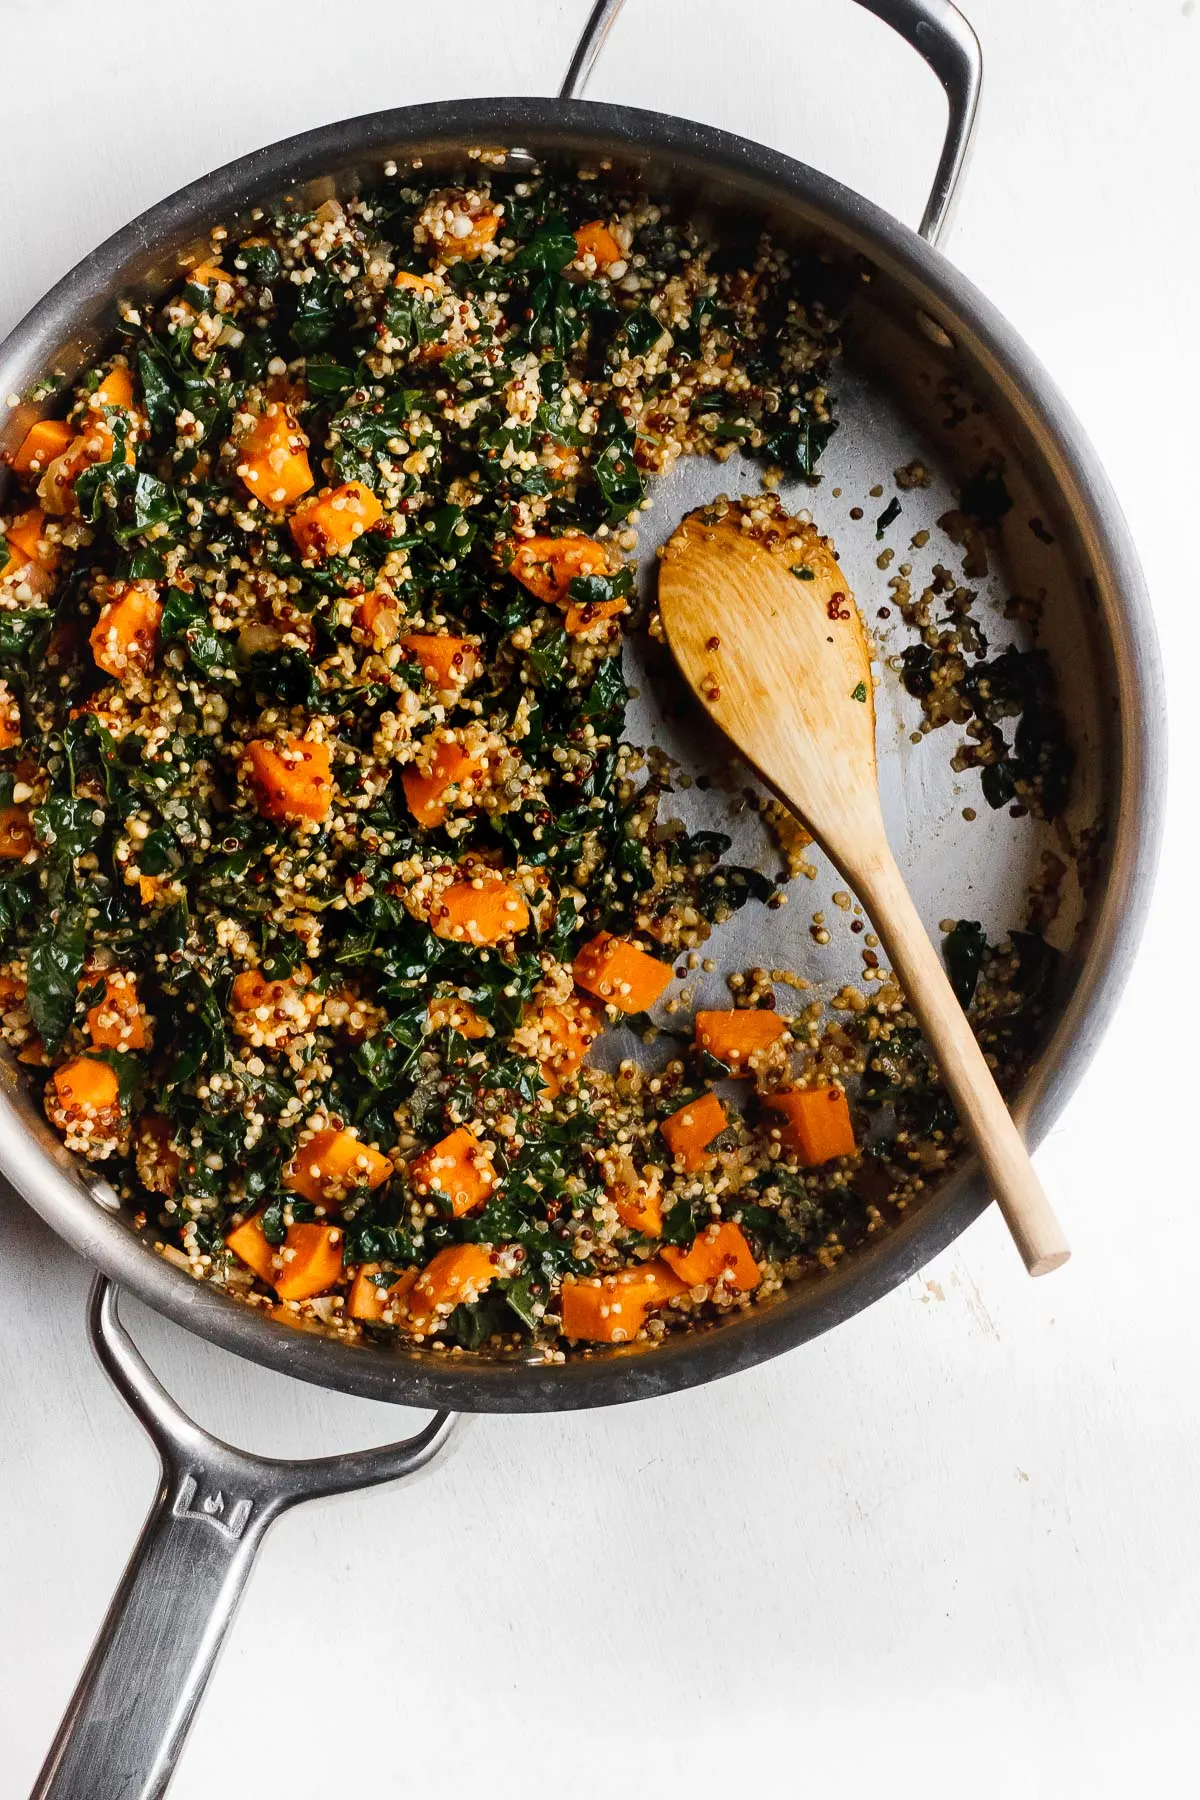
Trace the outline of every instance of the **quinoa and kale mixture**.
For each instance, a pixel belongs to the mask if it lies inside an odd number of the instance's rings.
[[[446,188],[411,170],[350,202],[261,216],[238,238],[220,232],[164,305],[125,305],[113,350],[18,445],[0,559],[0,986],[4,1034],[69,1148],[96,1165],[164,1256],[291,1322],[430,1345],[559,1358],[572,1346],[655,1338],[750,1304],[885,1226],[955,1154],[956,1121],[894,983],[835,997],[833,1019],[781,971],[731,972],[729,1009],[668,1016],[675,1041],[652,1074],[639,1053],[652,1009],[735,908],[779,903],[772,881],[725,860],[729,840],[670,819],[666,762],[625,742],[621,637],[634,618],[633,525],[650,483],[680,456],[744,449],[790,477],[809,477],[835,422],[828,392],[842,277],[762,244],[720,253],[688,223],[593,176],[515,175],[484,154],[468,187]],[[954,977],[1002,1071],[1017,1071],[1035,1042],[1053,959],[1040,939],[1015,934],[997,949],[964,923],[947,944]]]

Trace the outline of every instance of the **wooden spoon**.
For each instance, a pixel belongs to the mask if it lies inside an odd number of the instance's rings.
[[[878,794],[870,649],[855,601],[830,545],[812,526],[789,518],[778,501],[766,499],[704,508],[686,518],[662,552],[657,596],[666,636],[682,673],[703,706],[750,764],[802,820],[865,904],[932,1050],[960,1118],[974,1139],[989,1182],[1030,1274],[1045,1274],[1067,1261],[1069,1247],[1030,1162],[1029,1156],[905,885],[886,838]]]

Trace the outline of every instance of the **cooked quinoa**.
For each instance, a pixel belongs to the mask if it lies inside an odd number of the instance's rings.
[[[728,840],[671,819],[667,759],[625,741],[621,637],[639,617],[631,555],[650,486],[683,455],[756,454],[768,482],[812,475],[835,420],[828,384],[837,353],[838,271],[763,244],[731,260],[687,221],[596,176],[514,175],[482,156],[468,188],[391,170],[372,192],[222,231],[164,304],[125,305],[115,346],[9,457],[18,487],[0,550],[0,996],[3,1033],[70,1149],[99,1167],[164,1256],[291,1322],[451,1348],[549,1356],[696,1327],[822,1268],[902,1212],[956,1153],[959,1131],[902,995],[868,948],[863,989],[843,988],[827,1011],[789,969],[727,970],[728,1008],[691,1015],[687,973],[720,968],[720,924],[741,906],[778,907],[787,897],[757,870],[728,863]],[[990,949],[976,926],[947,920],[950,969],[1002,1074],[1011,1079],[1034,1046],[1052,955],[1029,933]],[[939,641],[905,676],[946,697],[954,643]],[[803,835],[768,802],[790,877],[809,872]],[[986,684],[976,694],[983,762],[997,760]],[[1003,790],[1049,778],[1030,755]],[[931,723],[972,717],[947,697]]]

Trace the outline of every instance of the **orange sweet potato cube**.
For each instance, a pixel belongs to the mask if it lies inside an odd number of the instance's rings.
[[[279,1271],[274,1278],[275,1290],[280,1300],[298,1301],[315,1297],[328,1291],[342,1275],[344,1234],[339,1227],[314,1222],[293,1224],[288,1228],[279,1258]]]
[[[122,365],[115,365],[102,380],[91,396],[89,403],[93,409],[110,407],[126,410],[132,408],[134,397],[133,377],[130,370]]]
[[[448,233],[439,246],[439,259],[447,265],[463,260],[476,260],[496,236],[501,224],[501,215],[494,211],[480,211],[470,218],[470,229],[462,237]]]
[[[356,1270],[347,1299],[347,1311],[349,1316],[361,1322],[379,1322],[386,1311],[394,1310],[403,1304],[415,1283],[418,1271],[414,1268],[407,1270],[387,1286],[383,1287],[370,1278],[380,1270],[380,1264],[363,1264]]]
[[[761,1271],[739,1226],[731,1222],[714,1223],[699,1233],[687,1251],[675,1246],[663,1247],[662,1258],[688,1287],[711,1283],[723,1277],[728,1284],[742,1291],[752,1290],[761,1281]]]
[[[511,884],[496,876],[481,875],[449,885],[429,911],[431,928],[438,937],[480,945],[495,944],[525,929],[529,922],[529,912],[523,897]]]
[[[620,1343],[632,1341],[643,1326],[648,1312],[686,1290],[686,1283],[680,1280],[661,1258],[599,1278],[565,1278],[559,1294],[563,1334],[572,1339],[595,1342]]]
[[[562,1006],[545,1005],[531,1008],[526,1012],[524,1024],[534,1035],[532,1053],[539,1065],[544,1085],[543,1097],[553,1100],[561,1092],[563,1085],[572,1079],[602,1028],[602,1022],[593,1007],[572,995]]]
[[[52,571],[58,563],[58,551],[44,535],[45,515],[41,509],[35,507],[16,517],[5,530],[5,537],[11,556],[18,566],[26,562],[31,562],[44,569]]]
[[[515,546],[508,570],[527,590],[544,603],[565,606],[570,604],[569,587],[572,580],[578,577],[609,572],[607,555],[599,543],[583,534],[574,533],[558,537],[536,536],[521,540]]]
[[[580,949],[573,962],[573,973],[577,984],[622,1012],[635,1013],[648,1009],[659,999],[673,976],[673,968],[628,942],[602,931]]]
[[[381,518],[383,509],[378,497],[363,482],[351,481],[336,488],[323,490],[297,508],[289,521],[292,535],[303,556],[313,560],[323,560],[347,550],[359,536]]]
[[[251,494],[272,511],[281,512],[312,488],[314,481],[306,450],[306,440],[292,411],[284,404],[272,401],[238,445],[237,474]]]
[[[766,1105],[786,1122],[780,1132],[780,1141],[784,1148],[794,1152],[802,1165],[815,1167],[836,1158],[855,1155],[857,1149],[846,1094],[840,1087],[830,1084],[812,1088],[784,1090],[767,1097]]]
[[[447,796],[452,788],[464,788],[481,769],[482,764],[456,741],[442,738],[436,746],[427,772],[423,774],[416,764],[402,770],[401,780],[409,810],[418,823],[427,828],[439,826],[445,821],[448,810]]]
[[[417,1277],[407,1296],[407,1328],[416,1335],[432,1335],[458,1305],[473,1303],[490,1284],[496,1272],[491,1253],[486,1246],[472,1243],[449,1246],[438,1253]]]
[[[577,255],[581,261],[590,256],[594,260],[597,270],[603,271],[610,265],[623,259],[623,253],[615,238],[603,221],[598,219],[582,224],[575,232]]]
[[[697,1172],[711,1167],[716,1159],[707,1153],[707,1146],[727,1128],[729,1121],[718,1097],[709,1090],[696,1101],[691,1101],[660,1123],[660,1129],[674,1160],[680,1164],[685,1172]]]
[[[621,1184],[609,1186],[608,1191],[622,1223],[629,1228],[651,1237],[661,1236],[663,1215],[660,1177],[656,1171],[636,1177],[632,1185]]]
[[[226,1246],[238,1256],[267,1285],[274,1285],[275,1267],[275,1250],[263,1233],[260,1215],[254,1215],[230,1232],[225,1239]]]
[[[459,691],[475,678],[479,668],[478,652],[469,640],[448,634],[430,634],[417,633],[400,636],[399,645],[421,668],[426,680],[440,692],[451,693]]]
[[[410,1174],[412,1184],[418,1194],[430,1194],[448,1200],[455,1217],[463,1216],[484,1202],[493,1191],[496,1179],[490,1156],[472,1130],[467,1127],[459,1127],[414,1159]]]
[[[47,419],[37,421],[31,428],[12,457],[11,466],[17,476],[41,475],[52,461],[65,452],[75,435],[73,427],[63,420]]]
[[[577,602],[572,602],[565,608],[564,627],[569,636],[581,636],[591,631],[596,626],[626,610],[627,601],[619,597],[610,600]]]
[[[284,1174],[283,1185],[316,1203],[340,1201],[360,1187],[376,1188],[390,1176],[393,1166],[389,1159],[363,1142],[350,1131],[326,1128],[316,1132],[295,1153]]]
[[[331,754],[327,744],[292,737],[281,747],[263,740],[255,740],[248,746],[250,777],[260,812],[276,822],[300,820],[322,821],[328,813],[333,797]]]
[[[430,997],[427,1008],[430,1031],[453,1030],[465,1038],[473,1041],[487,1038],[493,1035],[492,1027],[473,1005],[455,993]]]
[[[786,1030],[786,1021],[773,1011],[765,1009],[743,1009],[726,1011],[698,1011],[695,1023],[695,1045],[728,1066],[733,1075],[750,1074],[755,1062]]]
[[[86,1016],[87,1029],[94,1047],[134,1051],[145,1049],[147,1045],[146,1016],[139,1002],[136,978],[125,971],[114,971],[104,976],[104,994],[101,1000],[89,1009]],[[91,984],[84,979],[81,988]]]
[[[109,590],[111,597],[102,607],[98,622],[90,634],[89,640],[95,664],[116,681],[147,674],[153,669],[157,655],[162,608],[153,585],[145,582],[115,583]]]

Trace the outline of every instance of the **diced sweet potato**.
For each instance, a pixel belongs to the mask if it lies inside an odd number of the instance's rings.
[[[835,1158],[855,1155],[857,1149],[846,1094],[841,1088],[831,1084],[805,1089],[787,1089],[768,1096],[765,1102],[771,1110],[781,1115],[785,1123],[780,1132],[780,1141],[804,1166],[818,1166]]]
[[[104,1158],[116,1148],[125,1131],[119,1097],[119,1082],[116,1072],[108,1063],[89,1056],[81,1056],[61,1066],[47,1083],[44,1102],[47,1118],[65,1137],[67,1148],[94,1158]]]
[[[385,1287],[372,1280],[372,1276],[380,1271],[381,1264],[362,1264],[354,1275],[347,1301],[347,1311],[349,1316],[361,1322],[380,1322],[386,1312],[398,1312],[403,1308],[419,1273],[414,1267],[406,1270],[394,1281]]]
[[[448,265],[464,260],[476,260],[497,235],[501,222],[501,214],[489,210],[475,213],[470,219],[470,229],[463,235],[448,233],[439,244],[438,257],[441,262]]]
[[[118,970],[104,975],[104,997],[86,1013],[86,1026],[94,1047],[138,1052],[146,1048],[148,1040],[146,1015],[139,1001],[136,978],[127,972]],[[86,978],[80,985],[85,988],[91,984]]]
[[[604,271],[610,264],[623,260],[623,253],[615,238],[601,219],[597,219],[584,224],[577,229],[575,235],[578,256],[580,260],[592,258],[598,271]]]
[[[11,805],[0,809],[0,858],[11,860],[23,859],[35,846],[35,838],[31,821],[27,812],[20,806]]]
[[[430,1031],[453,1030],[468,1040],[480,1040],[493,1035],[492,1028],[486,1019],[468,1002],[454,994],[432,997],[428,1003],[428,1018]]]
[[[65,1064],[55,1073],[53,1084],[63,1106],[85,1112],[100,1113],[118,1104],[119,1084],[116,1072],[108,1063],[85,1055]]]
[[[729,1121],[718,1097],[709,1091],[661,1122],[660,1129],[674,1159],[688,1174],[712,1167],[715,1158],[707,1153],[707,1146],[727,1128]]]
[[[249,491],[272,511],[283,511],[311,489],[315,482],[307,456],[306,439],[291,409],[280,402],[271,402],[239,443],[237,473]]]
[[[579,603],[573,602],[567,605],[564,617],[564,627],[569,636],[585,635],[609,619],[625,611],[627,603],[625,599],[619,597],[614,599]]]
[[[652,1261],[599,1278],[565,1278],[559,1295],[564,1336],[583,1341],[616,1343],[631,1342],[644,1325],[648,1312],[686,1290],[686,1286],[659,1257]]]
[[[761,1281],[761,1271],[739,1226],[731,1222],[712,1223],[701,1231],[686,1251],[676,1246],[663,1247],[662,1258],[689,1288],[723,1279],[727,1285],[742,1291],[752,1290]]]
[[[350,1317],[363,1322],[375,1322],[382,1316],[387,1289],[374,1281],[373,1276],[380,1272],[382,1265],[375,1262],[359,1265],[354,1274],[347,1298],[346,1310]]]
[[[469,1127],[459,1127],[414,1159],[409,1177],[416,1192],[449,1201],[454,1217],[463,1216],[485,1201],[494,1190],[496,1179],[490,1155]]]
[[[496,944],[524,930],[529,924],[528,907],[518,890],[498,876],[481,875],[449,885],[430,910],[430,923],[435,934],[441,937],[481,945]]]
[[[731,1075],[749,1074],[761,1056],[786,1030],[786,1021],[773,1011],[765,1009],[743,1009],[726,1011],[699,1011],[695,1016],[695,1045],[730,1068]]]
[[[381,518],[383,509],[378,497],[363,482],[351,481],[336,488],[323,490],[297,508],[289,521],[292,535],[303,556],[318,561],[346,551],[358,537]]]
[[[416,1335],[433,1335],[458,1304],[471,1304],[488,1287],[496,1272],[491,1252],[483,1245],[466,1243],[449,1246],[438,1253],[418,1276],[407,1297],[407,1328]]]
[[[435,298],[443,292],[443,286],[437,278],[401,269],[394,276],[393,287],[404,288]]]
[[[604,548],[593,539],[582,534],[574,533],[557,537],[535,536],[517,541],[508,570],[527,590],[544,603],[565,606],[570,605],[569,584],[576,577],[608,573],[608,560]]]
[[[394,1169],[391,1161],[349,1131],[327,1128],[318,1131],[298,1148],[283,1177],[284,1186],[316,1203],[338,1203],[359,1188],[374,1189],[388,1179]]]
[[[260,1215],[254,1215],[225,1236],[226,1246],[254,1271],[265,1284],[274,1286],[276,1249],[267,1241],[262,1229]]]
[[[602,1020],[593,1007],[572,995],[561,1006],[551,1005],[533,1006],[526,1011],[523,1032],[527,1029],[532,1036],[531,1053],[539,1064],[544,1085],[542,1097],[553,1100],[577,1072],[591,1046],[602,1030]]]
[[[94,409],[111,407],[126,411],[132,408],[134,399],[134,385],[131,371],[125,365],[113,365],[90,397],[89,405]]]
[[[355,622],[377,651],[383,651],[395,642],[399,631],[401,612],[397,597],[386,590],[374,590],[363,595],[355,610]]]
[[[673,968],[628,942],[602,931],[581,948],[573,962],[573,974],[577,984],[624,1013],[645,1011],[659,999],[673,976]]]
[[[325,1293],[342,1275],[344,1235],[339,1227],[312,1222],[293,1224],[288,1228],[279,1258],[279,1272],[274,1279],[275,1290],[280,1300],[300,1301]]]
[[[88,412],[66,449],[48,464],[38,483],[37,492],[45,511],[57,515],[73,514],[77,510],[74,492],[74,483],[79,474],[94,464],[111,461],[116,440],[101,410]],[[124,446],[124,462],[132,467],[136,460],[134,445],[127,434]]]
[[[257,970],[239,972],[232,983],[231,1014],[235,1034],[256,1048],[277,1049],[309,1029],[321,1010],[322,998],[299,981],[288,979],[269,981]]]
[[[231,282],[232,277],[216,263],[205,261],[194,266],[187,271],[186,279],[189,284],[203,288],[213,287],[220,282]]]
[[[448,634],[408,634],[399,638],[400,646],[421,668],[426,680],[439,692],[458,693],[475,678],[479,669],[479,658],[475,647],[469,640]]]
[[[11,466],[15,474],[21,477],[40,476],[54,459],[63,454],[75,435],[73,427],[63,420],[43,419],[33,425],[12,457]]]
[[[402,770],[401,780],[409,811],[419,824],[427,828],[439,827],[446,820],[452,790],[467,790],[473,779],[481,770],[482,764],[455,740],[442,738],[436,745],[427,773],[414,764]]]
[[[47,571],[52,571],[57,565],[59,554],[57,548],[45,537],[45,513],[36,506],[15,518],[5,529],[5,537],[12,559],[20,559],[20,563],[30,562]]]
[[[257,739],[249,744],[250,777],[260,812],[276,822],[303,820],[319,822],[326,817],[333,799],[331,755],[329,745],[292,737],[281,746]]]
[[[110,597],[101,610],[100,617],[89,638],[94,660],[100,669],[118,681],[147,674],[153,669],[158,651],[162,607],[153,584],[145,582],[113,583],[109,589]]]
[[[655,1169],[639,1175],[631,1170],[632,1180],[618,1178],[606,1183],[606,1192],[615,1205],[621,1224],[646,1236],[657,1237],[662,1233],[662,1211],[661,1178]]]

